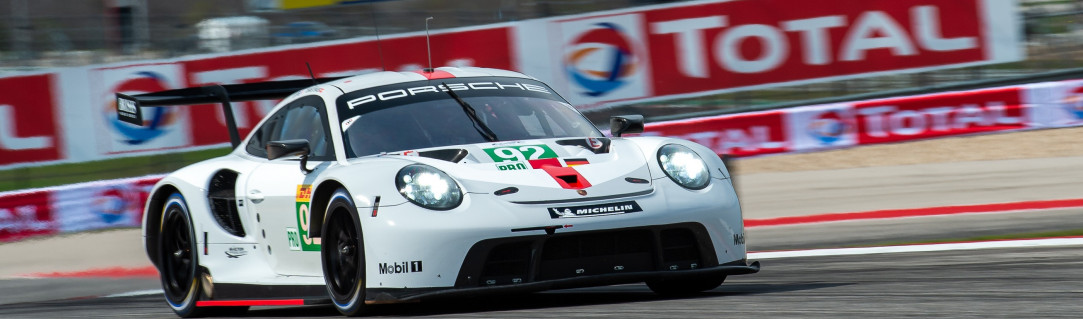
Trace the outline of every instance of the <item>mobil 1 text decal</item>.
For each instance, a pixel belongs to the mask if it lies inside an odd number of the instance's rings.
[[[379,263],[378,268],[379,274],[393,274],[416,273],[423,271],[423,261],[403,261],[401,262],[383,263]]]
[[[550,217],[554,219],[561,218],[572,218],[631,213],[643,211],[636,201],[625,201],[620,202],[579,206],[555,207],[548,208]]]

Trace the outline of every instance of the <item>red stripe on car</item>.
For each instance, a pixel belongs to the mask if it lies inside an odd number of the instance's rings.
[[[590,187],[591,185],[578,171],[571,167],[544,166],[540,167],[551,176],[562,188],[569,189],[584,189]]]
[[[419,70],[414,72],[426,77],[427,80],[431,80],[449,78],[454,78],[455,76],[449,72],[438,70],[434,70],[431,72],[427,72],[424,70]]]

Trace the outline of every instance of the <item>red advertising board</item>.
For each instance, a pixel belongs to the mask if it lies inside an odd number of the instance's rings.
[[[57,227],[50,209],[49,192],[41,191],[7,195],[0,197],[0,242],[12,241],[34,236],[57,233]]]
[[[650,124],[646,125],[644,135],[655,135],[668,136],[686,139],[707,146],[719,154],[726,154],[736,156],[747,156],[788,152],[792,144],[789,140],[783,119],[784,111],[771,111],[752,113],[720,116],[707,118]]]
[[[981,61],[986,59],[980,0],[836,0],[827,5],[818,1],[758,0],[754,1],[733,1],[648,11],[644,13],[649,42],[655,94],[664,95],[818,78]]]
[[[197,86],[215,83],[225,84],[308,78],[307,62],[315,75],[320,77],[354,75],[386,69],[390,71],[412,71],[428,67],[429,61],[425,35],[383,39],[379,42],[370,41],[273,51],[199,59],[184,62],[188,85]],[[433,66],[474,66],[507,69],[512,67],[512,57],[509,27],[503,27],[434,34],[430,37]],[[192,146],[217,144],[229,141],[226,127],[219,107],[189,107],[192,126]],[[262,119],[273,105],[275,101],[259,101],[233,104],[242,138]]]
[[[857,119],[859,144],[871,144],[994,131],[1015,130],[1026,128],[1029,121],[1022,98],[1022,88],[1017,87],[1002,88],[976,91],[956,92],[853,103]]]
[[[56,120],[57,111],[54,99],[57,95],[52,88],[54,74],[43,74],[41,75],[20,76],[0,78],[0,86],[7,94],[0,94],[0,165],[31,162],[50,161],[61,159],[61,136]]]
[[[633,102],[637,100],[670,96],[697,95],[742,88],[867,75],[891,71],[932,69],[982,63],[998,63],[1022,60],[1024,55],[1020,49],[1018,13],[1012,1],[984,0],[843,0],[829,1],[757,0],[753,1],[719,1],[660,6],[645,10],[629,10],[551,20],[552,37],[564,41],[549,53],[561,55],[558,68],[538,63],[543,57],[529,57],[532,52],[523,52],[526,71],[551,74],[555,86],[564,87],[573,103],[580,105]]]

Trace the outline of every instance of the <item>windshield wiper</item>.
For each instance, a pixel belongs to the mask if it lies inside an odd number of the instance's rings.
[[[446,91],[462,108],[474,125],[475,130],[490,142],[498,141],[498,139],[494,132],[489,128],[477,117],[476,112],[467,102],[463,100],[455,93],[450,88],[446,83],[441,83],[447,91]]]

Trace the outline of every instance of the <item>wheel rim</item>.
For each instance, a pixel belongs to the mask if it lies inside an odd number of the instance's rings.
[[[164,283],[165,292],[171,301],[178,302],[183,301],[187,297],[194,279],[194,271],[191,232],[186,218],[177,207],[171,207],[167,213],[167,219],[163,225],[164,233],[162,238],[161,257],[163,271],[161,275]]]
[[[324,256],[330,278],[329,282],[334,299],[341,302],[349,302],[357,287],[362,284],[358,275],[360,267],[358,231],[353,227],[353,222],[346,213],[337,210],[328,221],[327,232],[324,245],[334,251],[328,251]]]

